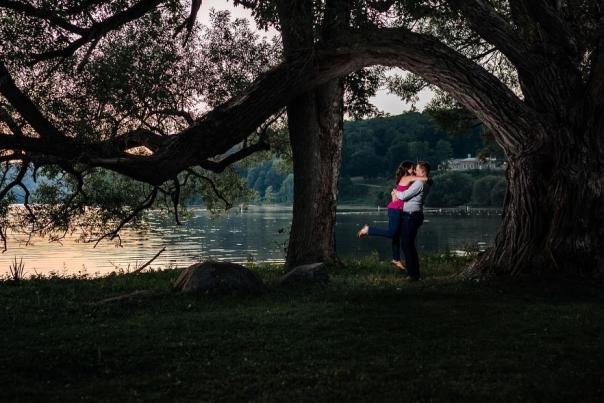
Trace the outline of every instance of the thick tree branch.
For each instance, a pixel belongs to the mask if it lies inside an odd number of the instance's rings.
[[[531,54],[529,50],[525,45],[525,41],[518,35],[504,18],[498,14],[494,8],[485,0],[448,0],[453,8],[458,10],[469,22],[473,29],[484,39],[498,48],[516,67],[525,71],[532,71],[531,58]]]
[[[26,3],[8,0],[0,0],[0,8],[9,9],[31,17],[45,20],[61,28],[73,33],[80,35],[86,35],[86,29],[73,24],[56,14],[46,9],[38,8]]]
[[[151,151],[155,151],[168,144],[170,137],[160,135],[150,130],[140,128],[112,138],[97,144],[91,145],[94,153],[100,156],[107,156],[118,155],[122,152],[128,149],[141,146],[148,147]]]
[[[23,136],[23,133],[20,126],[19,125],[13,118],[7,110],[1,105],[0,106],[0,121],[3,121],[7,126],[13,134],[15,136]]]
[[[549,37],[548,46],[560,47],[564,53],[568,54],[573,58],[578,57],[578,49],[576,39],[570,28],[561,16],[558,8],[553,4],[551,0],[522,0],[526,9],[534,21],[538,22],[540,27],[545,34]]]
[[[540,123],[533,111],[495,77],[483,68],[430,35],[416,33],[404,28],[382,28],[371,32],[347,33],[331,41],[339,46],[319,49],[309,58],[308,56],[280,65],[258,78],[247,90],[198,119],[193,125],[172,136],[160,136],[149,131],[139,130],[120,137],[94,144],[80,145],[81,152],[61,149],[47,149],[46,155],[74,160],[86,165],[106,168],[144,182],[157,186],[189,168],[207,164],[209,159],[227,152],[242,141],[297,96],[333,79],[344,76],[365,67],[377,64],[400,67],[419,75],[424,79],[448,92],[468,109],[473,111],[496,135],[497,141],[508,149],[517,149],[519,153],[540,146],[540,137],[528,138],[526,133],[540,133]],[[36,139],[25,138],[22,143],[14,136],[0,136],[0,147],[9,144],[23,146],[13,148],[28,151],[27,146],[37,146],[36,152],[43,153]],[[135,145],[155,146],[153,155],[147,156],[126,154],[122,150]],[[235,156],[230,156],[213,168],[220,170],[224,164],[236,160]],[[240,151],[236,158],[252,150]]]
[[[122,26],[141,17],[156,7],[165,0],[141,0],[129,8],[115,14],[100,22],[94,24],[85,30],[78,39],[72,42],[64,48],[47,52],[41,54],[35,55],[33,59],[34,63],[59,57],[68,57],[72,55],[81,47],[88,43],[96,40],[102,37],[109,32],[118,29]]]
[[[64,140],[64,137],[54,125],[40,112],[38,108],[29,97],[22,92],[16,85],[12,77],[1,60],[0,62],[0,92],[17,111],[34,129],[43,138],[58,141]]]
[[[0,150],[7,150],[24,151],[28,153],[28,155],[35,154],[46,154],[56,159],[67,158],[68,150],[63,150],[59,147],[55,147],[50,143],[42,139],[25,136],[19,136],[3,134],[0,134]],[[71,154],[76,156],[76,152],[74,149]]]
[[[187,27],[187,34],[184,41],[188,40],[188,39],[193,29],[197,16],[202,4],[202,0],[191,0],[191,9],[189,17],[180,25],[177,28],[175,32],[176,35],[181,32],[183,28]]]

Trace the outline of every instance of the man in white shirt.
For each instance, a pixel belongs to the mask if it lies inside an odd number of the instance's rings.
[[[402,192],[393,190],[392,194],[405,202],[403,207],[403,211],[401,217],[401,237],[402,247],[406,261],[406,268],[408,276],[404,280],[411,283],[420,279],[419,259],[415,242],[418,230],[424,221],[423,208],[424,201],[431,184],[431,180],[425,181],[418,180],[413,183],[410,188]],[[417,163],[415,171],[417,176],[428,176],[430,172],[430,166],[427,162],[421,161]]]

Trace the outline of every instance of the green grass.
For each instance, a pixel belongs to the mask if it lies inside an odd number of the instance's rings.
[[[332,271],[330,285],[290,290],[274,287],[282,269],[275,267],[257,267],[253,269],[270,287],[269,293],[254,297],[231,296],[215,297],[173,294],[167,289],[178,273],[171,271],[87,280],[53,278],[0,284],[0,402],[9,401],[342,401],[409,401],[432,402],[467,401],[536,402],[600,401],[604,394],[604,297],[590,287],[536,287],[468,282],[446,276],[458,272],[466,262],[462,259],[429,257],[423,260],[425,280],[415,284],[401,284],[398,272],[372,258]],[[97,305],[90,302],[142,289],[158,290],[158,294],[136,298],[127,302]]]

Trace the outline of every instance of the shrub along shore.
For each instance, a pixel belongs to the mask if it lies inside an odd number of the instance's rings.
[[[518,285],[464,281],[454,275],[468,264],[466,258],[423,257],[424,281],[403,285],[401,273],[370,257],[331,270],[331,281],[327,285],[285,290],[276,286],[282,266],[250,267],[269,286],[269,291],[259,296],[227,296],[179,295],[169,290],[179,271],[174,270],[106,277],[89,280],[59,277],[0,283],[0,401],[241,401],[466,401],[582,401],[599,401],[604,395],[604,298],[598,290],[584,285],[568,286]],[[99,304],[101,300],[142,290],[150,291],[121,301]]]

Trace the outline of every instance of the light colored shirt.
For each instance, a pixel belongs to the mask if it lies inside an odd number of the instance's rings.
[[[426,181],[422,181],[418,180],[418,181],[413,182],[411,186],[406,190],[402,192],[398,191],[396,192],[397,198],[404,201],[403,212],[407,212],[410,213],[415,212],[419,212],[423,211],[423,206],[425,198],[430,186]]]

